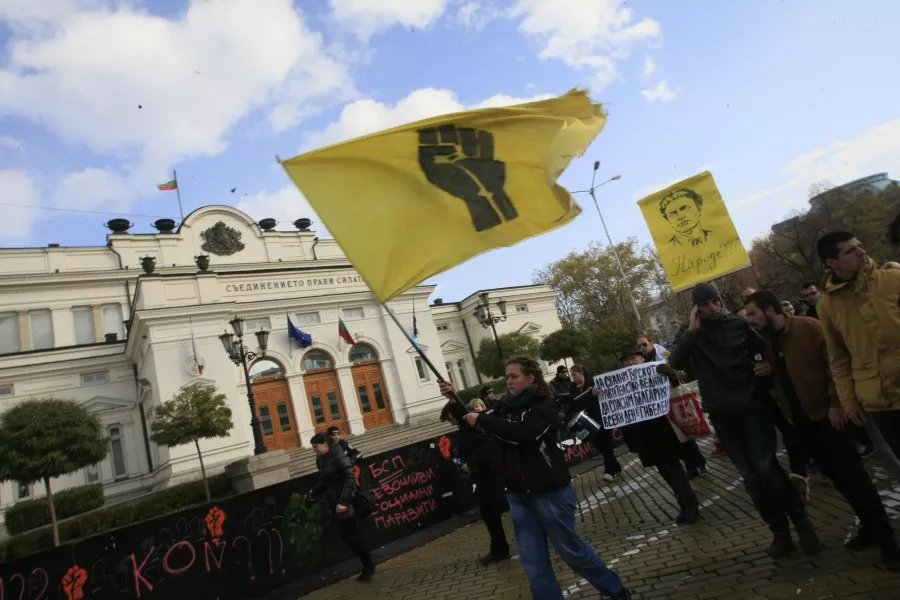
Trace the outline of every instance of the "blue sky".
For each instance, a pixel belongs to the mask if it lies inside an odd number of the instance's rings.
[[[900,75],[895,64],[900,48],[894,25],[900,21],[900,3],[889,0],[752,0],[727,2],[650,0],[483,0],[323,0],[316,2],[281,0],[130,0],[0,0],[0,201],[4,216],[0,223],[1,246],[103,245],[105,220],[114,215],[134,215],[135,231],[150,231],[151,216],[178,217],[174,193],[155,192],[155,184],[178,171],[185,211],[213,202],[238,206],[257,218],[276,217],[286,229],[295,218],[314,214],[274,161],[274,157],[444,112],[560,94],[575,86],[588,87],[610,112],[607,126],[582,160],[574,162],[560,180],[572,190],[587,187],[593,160],[601,160],[600,177],[623,176],[601,189],[602,208],[614,238],[650,238],[635,202],[644,194],[705,169],[712,170],[746,245],[789,212],[804,207],[809,185],[827,178],[836,184],[875,172],[900,173]],[[460,298],[479,288],[529,283],[535,269],[604,237],[593,207],[582,202],[586,212],[571,225],[516,246],[481,256],[434,278],[446,300]],[[49,206],[109,213],[105,215],[35,210],[28,206]]]

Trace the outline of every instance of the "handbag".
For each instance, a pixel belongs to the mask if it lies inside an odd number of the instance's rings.
[[[375,504],[375,500],[370,490],[357,489],[351,501],[356,516],[363,518],[367,518],[374,512]]]
[[[679,429],[687,438],[696,439],[710,436],[711,430],[708,421],[702,409],[702,404],[696,393],[687,389],[686,384],[679,379],[680,385],[673,393],[670,400],[669,418],[673,425]]]

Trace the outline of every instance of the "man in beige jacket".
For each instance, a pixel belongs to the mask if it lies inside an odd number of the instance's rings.
[[[817,243],[818,256],[830,272],[824,288],[824,296],[819,302],[818,311],[824,330],[832,371],[839,399],[849,419],[862,427],[871,418],[884,445],[881,449],[900,457],[900,270],[892,264],[881,267],[868,256],[860,241],[849,231],[835,231],[822,236]]]

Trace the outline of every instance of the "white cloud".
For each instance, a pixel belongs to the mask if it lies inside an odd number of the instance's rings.
[[[551,97],[545,94],[528,97],[517,97],[500,94],[488,98],[474,105],[468,106],[459,101],[454,92],[446,89],[424,88],[415,90],[392,106],[370,99],[359,100],[346,105],[337,121],[331,123],[321,130],[308,135],[304,142],[304,149],[315,148],[375,132],[418,120],[475,108],[495,107],[528,102]]]
[[[643,64],[642,71],[643,76],[648,78],[655,73],[657,68],[657,64],[655,60],[650,56],[646,56]]]
[[[447,9],[448,0],[329,0],[333,14],[338,23],[366,41],[374,34],[396,25],[412,28],[425,29],[439,19]]]
[[[38,205],[38,191],[26,172],[21,170],[0,170],[0,187],[3,191],[3,199],[12,200],[11,204],[22,205],[16,207],[2,206],[3,217],[0,221],[0,238],[4,243],[14,241],[25,241],[30,237],[31,229],[38,216],[38,211],[28,207]]]
[[[457,21],[464,27],[470,28],[480,32],[489,22],[496,18],[503,16],[503,12],[501,9],[488,7],[481,2],[469,0],[461,5],[457,13]]]
[[[224,0],[191,2],[177,21],[153,16],[135,5],[104,0],[53,0],[37,3],[26,0],[0,0],[0,16],[14,33],[6,48],[6,62],[0,69],[0,116],[22,117],[44,125],[70,143],[84,145],[94,152],[114,154],[127,168],[102,175],[93,170],[89,176],[104,179],[104,184],[122,185],[134,195],[147,190],[178,161],[191,157],[218,154],[228,146],[228,136],[235,124],[257,110],[267,115],[277,131],[294,125],[320,105],[353,92],[346,66],[328,54],[320,34],[310,30],[290,0]],[[82,206],[106,202],[102,193],[89,197],[75,194],[73,203]]]
[[[23,147],[23,143],[18,139],[8,135],[0,135],[0,148],[7,148],[15,150],[21,149]]]
[[[128,182],[121,176],[109,169],[104,169],[89,167],[81,171],[70,173],[63,177],[58,184],[54,193],[54,205],[68,208],[77,207],[84,210],[102,208],[114,211],[126,211],[135,195],[128,189]]]
[[[889,172],[900,163],[900,119],[895,119],[868,129],[856,137],[848,140],[837,140],[804,153],[786,163],[781,170],[784,178],[773,186],[747,194],[736,201],[735,206],[759,205],[762,201],[766,201],[766,207],[783,209],[802,206],[807,202],[809,186],[826,179],[838,185],[879,172]]]
[[[293,229],[292,222],[299,218],[308,218],[312,220],[311,230],[315,231],[320,237],[332,237],[329,232],[298,188],[294,184],[289,184],[272,192],[264,191],[244,198],[236,204],[236,208],[244,212],[257,220],[265,218],[274,218],[279,221],[278,229]]]
[[[618,77],[617,63],[628,56],[633,46],[655,42],[661,35],[661,26],[653,19],[646,17],[636,22],[632,9],[624,7],[624,0],[516,0],[509,12],[511,18],[520,19],[519,26],[520,31],[541,41],[544,46],[540,53],[541,58],[560,59],[573,68],[587,70],[593,72],[593,89],[598,92]]]
[[[667,80],[662,80],[654,87],[642,90],[640,93],[647,101],[654,102],[658,101],[663,102],[674,100],[680,92],[680,90],[673,90],[670,88]]]

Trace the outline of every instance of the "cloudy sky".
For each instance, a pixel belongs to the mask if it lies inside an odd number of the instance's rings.
[[[563,93],[574,86],[588,87],[609,112],[609,124],[581,161],[575,161],[561,179],[572,190],[589,185],[592,161],[601,160],[601,177],[623,176],[601,189],[602,206],[614,237],[650,238],[635,202],[641,195],[704,169],[712,170],[746,244],[785,214],[804,205],[810,184],[826,179],[836,184],[881,170],[900,177],[899,35],[900,2],[889,0],[737,0],[726,2],[699,0],[187,0],[0,0],[0,246],[102,245],[109,216],[134,214],[135,232],[149,231],[153,217],[179,217],[174,193],[155,190],[177,168],[185,211],[211,203],[235,205],[257,218],[276,217],[285,229],[299,216],[316,217],[273,159],[420,118],[487,104],[503,104]],[[603,237],[592,205],[583,216],[564,228],[516,246],[484,255],[435,278],[445,299],[457,299],[479,288],[530,283],[534,269]],[[30,206],[60,207],[103,214],[35,210]]]

